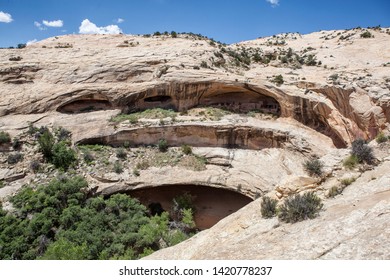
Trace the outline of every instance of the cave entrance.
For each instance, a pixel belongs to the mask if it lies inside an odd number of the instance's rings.
[[[203,107],[207,106],[220,108],[226,110],[231,111],[235,113],[247,113],[251,111],[263,112],[264,113],[270,113],[279,116],[281,112],[279,103],[275,99],[271,97],[248,91],[249,92],[236,92],[218,93],[207,96],[201,99],[199,103],[199,107]]]
[[[171,109],[176,110],[176,107],[172,99],[172,97],[165,95],[154,95],[156,96],[151,96],[140,99],[130,102],[127,106],[127,112],[136,112],[145,110],[150,109],[158,108],[167,109]]]
[[[193,198],[193,205],[195,208],[194,220],[197,228],[201,230],[210,228],[222,219],[235,212],[254,200],[240,193],[224,189],[205,186],[191,185],[171,185],[169,186],[163,186],[133,190],[128,192],[129,195],[139,200],[145,207],[154,206],[160,204],[164,210],[170,212],[173,207],[173,199],[181,195],[191,195]]]
[[[144,99],[144,102],[149,103],[153,102],[154,103],[163,103],[167,102],[171,100],[171,97],[169,96],[152,96],[154,97],[149,97]]]
[[[66,104],[58,108],[57,111],[62,113],[71,114],[83,113],[96,111],[112,109],[112,105],[109,101],[105,100],[91,99],[79,99]]]

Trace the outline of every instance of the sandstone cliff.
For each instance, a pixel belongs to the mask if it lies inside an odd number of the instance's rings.
[[[21,140],[24,159],[16,164],[7,163],[7,156],[15,151],[10,145],[1,145],[0,178],[4,185],[0,190],[0,196],[4,201],[24,184],[41,182],[50,179],[57,172],[48,164],[43,175],[33,173],[30,166],[33,161],[44,162],[27,131],[29,126],[63,127],[72,133],[72,143],[81,157],[85,155],[82,145],[95,144],[107,146],[98,156],[100,161],[91,165],[80,160],[76,170],[87,178],[91,189],[104,195],[165,186],[202,186],[236,191],[252,199],[268,194],[281,200],[293,194],[313,189],[323,197],[332,186],[350,173],[341,165],[349,152],[348,148],[355,139],[373,140],[380,133],[389,134],[390,108],[389,68],[390,64],[390,28],[378,28],[367,30],[322,31],[306,35],[291,33],[226,45],[192,34],[150,36],[116,35],[68,35],[46,39],[21,49],[0,49],[0,129]],[[277,219],[263,220],[259,214],[259,199],[184,243],[154,254],[154,258],[389,258],[388,204],[388,145],[375,147],[379,166],[368,172],[356,168],[351,176],[360,177],[340,198],[326,202],[326,210],[317,220],[291,225],[280,224]],[[302,164],[313,156],[324,161],[324,176],[320,178],[309,176]],[[111,170],[117,160],[115,149],[120,146],[129,148],[127,160],[122,160],[125,171],[119,175]],[[142,145],[154,146],[160,139],[166,139],[171,152],[163,156]],[[154,108],[165,109],[169,115],[140,115],[134,120],[134,114]],[[184,156],[178,148],[183,145],[191,145],[194,155]],[[375,235],[383,246],[364,241]],[[366,31],[372,35],[369,39],[361,36]],[[292,238],[300,242],[285,242]],[[331,228],[327,233],[323,234],[324,228]],[[308,232],[314,237],[307,240]],[[210,245],[217,249],[209,252]]]

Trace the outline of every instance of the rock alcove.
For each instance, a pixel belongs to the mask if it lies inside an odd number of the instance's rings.
[[[193,199],[193,205],[195,208],[194,220],[198,229],[202,230],[210,228],[222,219],[243,207],[254,200],[240,193],[234,191],[202,185],[168,185],[149,188],[145,188],[133,190],[126,193],[138,200],[147,207],[158,204],[160,204],[165,211],[171,211],[174,198],[184,194],[189,194]]]

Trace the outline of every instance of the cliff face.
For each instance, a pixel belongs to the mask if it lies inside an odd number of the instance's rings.
[[[104,195],[164,186],[199,186],[233,190],[253,199],[266,194],[281,199],[306,190],[314,190],[323,195],[347,172],[341,164],[349,152],[346,148],[357,138],[372,140],[381,132],[388,134],[390,117],[390,88],[389,84],[390,50],[390,28],[369,29],[373,37],[363,39],[360,35],[367,30],[325,31],[304,35],[293,33],[258,39],[227,46],[192,34],[180,34],[177,39],[169,36],[95,35],[69,35],[51,38],[33,44],[23,49],[0,49],[0,129],[22,139],[23,144],[33,144],[26,134],[29,125],[67,128],[72,133],[72,145],[97,144],[113,146],[130,146],[132,155],[126,159],[124,174],[117,174],[107,169],[118,159],[113,150],[105,151],[103,162],[90,166],[81,162],[76,168],[88,179],[91,189]],[[339,209],[345,201],[329,202],[329,209],[334,209],[315,223],[307,222],[296,226],[280,225],[276,219],[255,223],[245,230],[251,222],[260,220],[257,200],[211,229],[172,250],[163,251],[151,257],[160,258],[240,258],[237,252],[247,252],[246,258],[353,258],[353,253],[346,255],[330,254],[337,244],[362,241],[348,233],[337,235],[338,229],[353,220],[368,228],[384,218],[371,218],[386,212],[388,196],[382,206],[376,193],[367,193],[367,204],[360,205],[371,220],[356,216],[352,208]],[[24,161],[15,165],[7,164],[7,153],[13,152],[11,146],[0,146],[0,180],[6,182],[6,186],[0,189],[0,198],[4,199],[25,184],[43,179],[30,171],[29,164],[30,159],[43,160],[37,156],[38,150],[23,145]],[[307,230],[321,236],[320,231],[329,222],[336,229],[326,237],[332,241],[319,243],[322,247],[311,254],[309,250],[319,239],[303,244],[302,254],[286,254],[283,245],[272,251],[269,245],[290,237],[283,232],[291,230],[293,238],[303,240]],[[302,164],[311,157],[318,157],[324,162],[325,178],[315,178],[306,173]],[[175,158],[155,159],[143,145],[156,145],[160,139],[165,139]],[[179,151],[181,145],[190,145],[195,155],[186,158]],[[215,238],[222,238],[217,231],[224,235],[224,242],[215,247],[215,252],[206,252]],[[132,172],[140,163],[139,158],[148,157],[148,163],[137,176]],[[252,241],[259,243],[258,252],[250,253],[250,248],[239,243]],[[388,149],[384,152],[382,146],[378,159],[382,166],[387,166]],[[164,109],[165,115],[150,116],[146,112],[156,108]],[[375,230],[364,232],[363,226],[356,234],[363,236],[376,234]],[[369,256],[368,249],[362,249],[363,255],[355,254],[356,258]],[[388,194],[378,182],[373,189]],[[341,222],[334,217],[345,211],[345,219]],[[376,177],[386,179],[381,166]],[[380,251],[370,257],[389,256]],[[362,194],[351,192],[350,201]],[[371,211],[367,205],[376,206],[379,212]],[[288,247],[291,252],[296,252],[296,244]],[[191,253],[184,251],[187,245],[191,247]],[[383,242],[388,242],[388,235],[384,235]],[[360,176],[365,171],[355,170]]]
[[[359,31],[348,31],[349,40],[342,40],[337,32],[321,32],[303,36],[296,34],[277,35],[276,39],[284,43],[277,45],[273,37],[244,42],[231,46],[222,46],[206,40],[198,40],[188,35],[176,39],[165,36],[148,38],[124,35],[70,35],[47,39],[20,50],[0,50],[0,79],[1,85],[0,115],[27,114],[57,111],[63,113],[78,113],[88,111],[119,109],[124,112],[160,106],[181,111],[204,105],[228,105],[240,112],[246,112],[255,109],[274,112],[286,118],[291,117],[331,137],[337,146],[344,146],[360,136],[371,140],[381,130],[385,129],[389,118],[387,70],[390,54],[386,46],[390,37],[384,30],[372,31],[376,38],[359,38]],[[239,67],[236,62],[244,52],[248,55],[255,50],[259,56],[271,57],[270,63],[254,62],[255,54],[250,65],[242,63]],[[280,86],[270,83],[271,77],[281,74],[285,82]],[[295,56],[302,60],[303,66],[297,66],[291,62]],[[316,62],[306,63],[309,56]],[[369,43],[370,49],[364,48]]]

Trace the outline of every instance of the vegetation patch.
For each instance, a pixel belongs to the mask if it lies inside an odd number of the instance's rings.
[[[353,142],[352,143],[351,155],[353,155],[357,157],[359,163],[366,162],[364,163],[372,164],[374,160],[374,157],[373,152],[371,147],[367,145],[365,141],[362,139],[358,139]]]
[[[387,141],[388,141],[389,138],[386,136],[385,135],[383,132],[380,132],[376,137],[376,139],[375,139],[378,144],[383,143]]]
[[[298,194],[292,197],[287,198],[284,202],[279,209],[278,215],[279,219],[288,223],[293,223],[308,219],[312,219],[316,217],[321,209],[322,209],[323,205],[320,198],[313,192],[309,192],[302,195]]]
[[[344,188],[350,185],[357,180],[356,179],[355,177],[354,177],[350,177],[352,178],[345,178],[341,180],[341,184]]]
[[[9,143],[11,142],[11,138],[9,134],[9,133],[2,131],[0,131],[0,145],[2,144]]]
[[[343,162],[343,166],[348,169],[352,169],[356,167],[358,165],[359,161],[358,157],[355,155],[351,155],[347,157]]]
[[[170,109],[154,108],[153,109],[149,109],[142,111],[129,114],[120,114],[111,118],[110,121],[113,122],[119,123],[128,120],[130,123],[135,124],[139,121],[138,120],[142,118],[147,119],[157,119],[170,118],[174,118],[177,116],[177,112],[174,111]]]
[[[170,216],[166,211],[160,215],[150,216],[146,208],[136,200],[124,194],[116,194],[107,199],[100,196],[90,197],[87,191],[87,182],[82,177],[76,176],[69,177],[63,175],[42,186],[34,187],[23,187],[11,200],[15,209],[12,213],[3,210],[0,203],[0,258],[4,260],[11,259],[24,259],[28,260],[39,259],[65,260],[100,259],[137,259],[163,247],[174,245],[189,237],[194,225],[190,208],[179,208],[182,214],[180,220],[176,221],[177,226],[170,225]]]
[[[266,196],[264,196],[262,197],[261,208],[261,213],[262,217],[267,219],[270,218],[275,217],[277,214],[277,200]]]
[[[331,187],[328,191],[326,195],[326,197],[331,198],[333,198],[338,195],[342,193],[344,189],[344,187],[342,186],[335,186]]]
[[[313,159],[305,161],[304,165],[304,169],[312,176],[321,176],[323,173],[323,162],[317,159]]]
[[[7,158],[7,162],[8,164],[12,164],[12,165],[17,163],[23,160],[23,154],[18,152],[16,153],[9,154],[9,156]]]

